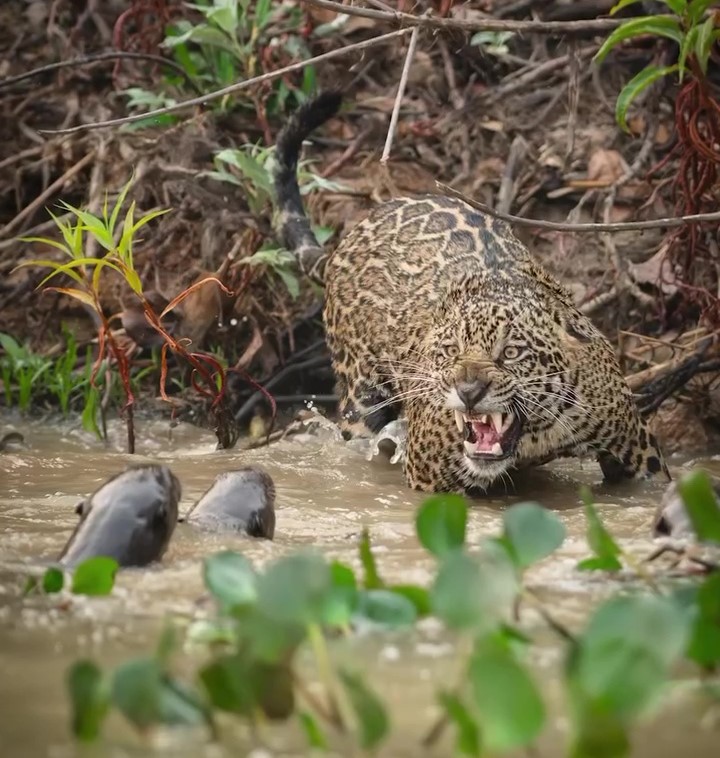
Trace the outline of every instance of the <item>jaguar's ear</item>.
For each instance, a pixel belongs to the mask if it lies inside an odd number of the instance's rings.
[[[592,342],[595,338],[594,330],[591,325],[583,323],[581,319],[572,316],[565,318],[557,314],[556,319],[560,336],[569,349],[577,349]]]

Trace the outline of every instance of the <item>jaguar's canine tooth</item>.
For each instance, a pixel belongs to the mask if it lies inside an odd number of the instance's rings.
[[[502,446],[499,442],[495,442],[497,443],[494,443],[490,451],[491,454],[496,456],[500,456],[504,453]]]
[[[491,414],[492,420],[492,425],[497,433],[501,432],[503,425],[503,414],[500,412],[494,412]]]
[[[463,415],[459,410],[455,410],[454,413],[456,425],[458,430],[462,432],[464,428],[465,422]]]

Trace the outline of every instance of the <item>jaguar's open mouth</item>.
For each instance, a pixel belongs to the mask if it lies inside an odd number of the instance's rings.
[[[520,416],[511,412],[497,412],[468,416],[457,410],[455,410],[455,419],[458,429],[463,432],[465,453],[470,459],[491,460],[501,460],[514,454],[520,438],[522,429],[522,420]]]

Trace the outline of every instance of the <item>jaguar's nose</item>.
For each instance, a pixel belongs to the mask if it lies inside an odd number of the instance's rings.
[[[456,386],[456,390],[459,397],[466,407],[470,412],[474,407],[487,393],[491,382],[480,379],[470,382],[459,382]]]

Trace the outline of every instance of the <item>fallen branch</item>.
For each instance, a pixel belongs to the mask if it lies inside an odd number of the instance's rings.
[[[187,82],[196,92],[200,92],[199,88],[181,65],[164,57],[150,54],[119,51],[110,51],[103,53],[75,58],[64,61],[55,62],[20,74],[0,80],[0,89],[16,84],[30,78],[46,73],[64,68],[80,66],[107,60],[128,59],[145,60],[155,62],[171,68],[181,74]]]
[[[54,130],[37,130],[42,134],[66,134],[115,126],[131,123],[178,111],[210,101],[221,98],[227,95],[250,87],[259,84],[279,78],[288,73],[353,52],[363,50],[376,45],[382,44],[395,38],[410,33],[412,29],[406,28],[333,50],[303,61],[299,61],[290,65],[226,87],[207,94],[177,103],[173,105],[130,116],[92,123],[83,124],[64,129]]]
[[[644,221],[603,223],[588,223],[554,222],[527,218],[499,212],[480,202],[468,197],[462,193],[440,182],[435,181],[436,186],[445,193],[463,201],[472,207],[493,217],[514,224],[534,228],[556,231],[564,231],[585,233],[606,232],[616,232],[659,228],[666,227],[678,227],[692,223],[715,221],[720,221],[720,212],[687,215],[676,217],[670,217]]]
[[[8,235],[16,228],[33,212],[39,207],[58,190],[64,186],[68,180],[78,173],[95,158],[96,151],[93,149],[71,167],[61,176],[51,184],[38,196],[9,222],[0,231],[4,235]]]
[[[415,52],[419,28],[415,27],[412,32],[400,79],[391,117],[386,140],[380,162],[384,165],[389,158],[396,129],[401,105],[405,90],[410,69]]]
[[[613,30],[623,23],[636,20],[635,18],[611,18],[588,20],[566,21],[505,20],[494,18],[486,18],[470,21],[460,19],[420,16],[398,11],[383,11],[343,4],[332,0],[301,0],[304,4],[353,16],[357,16],[387,22],[400,23],[407,27],[422,27],[434,29],[449,29],[469,32],[484,31],[505,31],[521,33],[555,34],[568,35],[592,32],[605,32]],[[676,19],[673,15],[661,14],[653,17],[657,19],[667,18]]]

